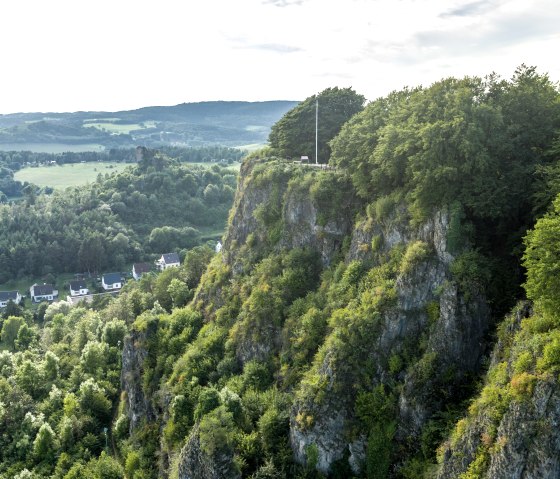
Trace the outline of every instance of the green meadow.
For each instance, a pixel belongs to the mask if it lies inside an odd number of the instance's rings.
[[[76,163],[52,166],[30,167],[17,171],[14,176],[17,181],[33,183],[39,186],[49,186],[58,189],[62,189],[72,186],[78,186],[95,181],[98,175],[122,171],[131,164],[111,162],[91,162],[87,163]]]

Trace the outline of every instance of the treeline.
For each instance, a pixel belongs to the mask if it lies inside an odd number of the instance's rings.
[[[57,165],[86,162],[119,162],[132,163],[136,162],[136,148],[123,149],[113,148],[107,151],[99,152],[80,152],[42,153],[27,151],[0,151],[0,203],[6,203],[8,199],[22,196],[24,187],[28,184],[14,180],[14,173],[25,167],[31,167],[50,164],[55,161]],[[214,162],[221,164],[229,164],[240,161],[247,152],[243,150],[221,146],[191,147],[187,148],[163,146],[157,150],[181,162],[203,163]]]
[[[0,163],[14,172],[29,164],[34,165],[49,163],[54,160],[59,164],[103,161],[136,162],[136,148],[123,149],[113,148],[106,151],[47,153],[24,151],[0,151]],[[187,148],[164,146],[156,150],[182,162],[210,162],[214,160],[239,161],[247,153],[240,149],[221,146],[191,147]]]
[[[234,171],[215,165],[210,168],[191,167],[158,153],[146,156],[142,163],[131,167],[120,174],[100,175],[95,183],[82,187],[58,191],[49,196],[37,193],[34,188],[26,188],[24,201],[0,206],[0,283],[15,278],[64,272],[101,271],[107,268],[118,270],[131,262],[157,254],[193,247],[201,241],[200,229],[222,231],[233,199],[236,177]]]

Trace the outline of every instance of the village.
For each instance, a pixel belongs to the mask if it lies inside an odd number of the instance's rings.
[[[82,301],[91,303],[95,297],[106,295],[116,295],[122,288],[126,280],[125,275],[121,272],[110,272],[104,273],[100,276],[100,285],[103,292],[92,292],[89,288],[84,274],[75,274],[76,279],[69,281],[68,290],[65,300],[72,304],[76,304]],[[132,267],[131,275],[134,280],[139,280],[143,275],[157,271],[163,271],[169,268],[178,267],[181,265],[178,253],[173,252],[163,254],[153,263],[134,263]],[[54,285],[45,283],[41,284],[34,283],[29,289],[29,297],[32,304],[37,304],[43,302],[52,302],[60,299],[61,293],[56,289]],[[27,294],[23,294],[18,290],[11,291],[0,291],[0,308],[4,308],[11,302],[17,305],[22,304]]]

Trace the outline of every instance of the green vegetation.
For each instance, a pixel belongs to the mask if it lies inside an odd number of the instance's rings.
[[[331,148],[329,143],[338,133],[343,124],[349,120],[355,114],[362,110],[365,98],[350,89],[328,88],[317,95],[306,99],[284,115],[272,128],[269,137],[269,143],[273,154],[285,158],[292,158],[299,159],[303,154],[315,160],[315,131],[316,103],[319,102],[320,120],[318,124],[318,154],[320,163],[326,163],[330,155]]]
[[[69,188],[64,191],[57,191],[50,196],[42,195],[36,186],[28,185],[23,189],[24,199],[20,203],[0,206],[0,261],[3,266],[0,275],[0,284],[14,278],[39,277],[63,273],[119,271],[133,262],[154,257],[166,252],[185,250],[201,243],[199,227],[206,231],[223,231],[229,207],[233,199],[236,177],[232,170],[215,165],[210,168],[191,167],[160,154],[147,153],[142,163],[118,173],[111,169],[97,172],[97,180],[82,187]],[[68,169],[79,168],[83,165],[67,166]]]
[[[183,265],[127,284],[118,298],[84,307],[58,303],[33,311],[9,306],[0,319],[0,476],[66,479],[81,477],[152,479],[199,467],[218,470],[223,477],[320,479],[325,477],[406,478],[433,477],[442,463],[456,459],[463,468],[452,477],[484,478],[493,456],[508,443],[497,431],[511,408],[528,404],[543,383],[557,384],[560,367],[560,298],[559,267],[560,204],[558,172],[559,91],[546,76],[522,65],[509,82],[492,77],[442,80],[427,88],[405,89],[362,107],[363,98],[350,90],[330,89],[318,95],[325,117],[321,154],[334,168],[318,169],[277,158],[297,156],[314,141],[306,129],[317,99],[311,96],[272,127],[269,148],[251,154],[244,163],[222,255],[200,243],[201,229],[219,231],[233,198],[236,177],[227,167],[192,168],[168,155],[147,152],[139,163],[119,173],[101,175],[90,185],[46,196],[26,184],[21,203],[0,206],[0,259],[6,279],[117,266],[165,251],[182,250]],[[496,337],[498,345],[485,378],[481,364]],[[533,309],[522,303],[502,319],[523,296],[523,284]],[[347,107],[328,118],[328,105]],[[485,322],[487,303],[493,309],[488,327]]]

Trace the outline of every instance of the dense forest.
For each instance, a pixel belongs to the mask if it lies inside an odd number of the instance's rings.
[[[2,318],[0,366],[0,477],[5,478],[276,478],[555,478],[560,470],[560,383],[560,281],[560,92],[557,85],[531,67],[520,66],[509,81],[494,76],[444,79],[428,87],[406,88],[369,103],[351,89],[328,89],[296,106],[272,128],[268,147],[250,155],[243,161],[221,253],[187,243],[183,266],[127,284],[119,297],[107,303],[73,308],[61,301],[33,312],[11,307]],[[171,227],[183,231],[200,214],[191,203],[221,210],[235,179],[219,168],[182,174],[183,166],[156,154],[124,174],[102,178],[88,189],[70,192],[84,206],[85,218],[95,222],[103,210],[131,237],[147,235],[146,252],[156,224],[139,225],[141,218],[164,215],[176,204]],[[285,161],[312,147],[314,138],[301,138],[317,100],[325,116],[319,154],[328,168]],[[28,209],[14,224],[24,224],[41,200],[30,196],[20,208]]]
[[[23,187],[24,200],[0,206],[0,283],[15,278],[29,277],[66,272],[101,272],[105,269],[119,270],[133,262],[166,252],[184,250],[200,244],[204,232],[222,231],[232,202],[236,184],[236,171],[216,165],[209,168],[193,167],[160,153],[148,152],[142,161],[119,174],[100,174],[94,183],[44,195],[33,184]]]

